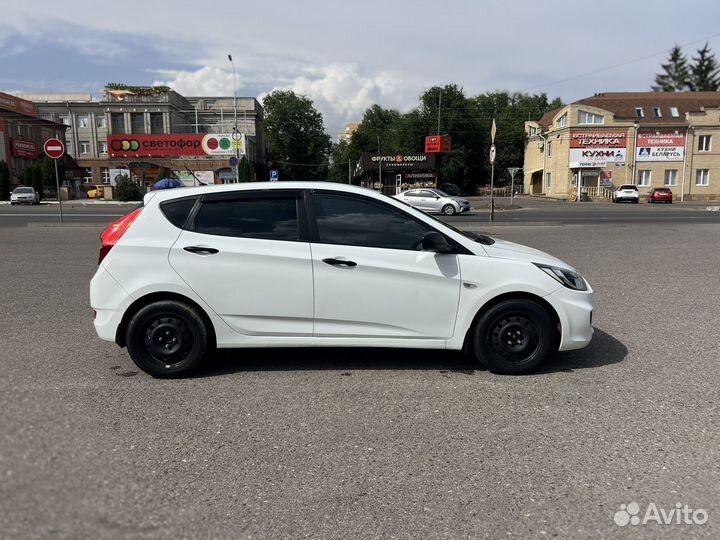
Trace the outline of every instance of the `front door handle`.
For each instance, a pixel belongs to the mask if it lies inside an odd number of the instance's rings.
[[[198,254],[207,254],[205,255],[218,254],[219,250],[211,247],[203,246],[188,246],[183,248],[187,252]]]
[[[344,266],[349,268],[356,267],[357,263],[353,261],[339,259],[333,258],[328,258],[321,260],[325,263],[334,266]]]

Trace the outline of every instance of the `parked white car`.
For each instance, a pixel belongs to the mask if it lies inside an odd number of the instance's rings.
[[[217,348],[298,347],[387,347],[465,350],[494,373],[521,374],[537,368],[553,352],[585,347],[592,338],[593,291],[585,280],[569,265],[541,251],[486,236],[462,232],[392,198],[368,189],[331,183],[285,182],[241,184],[156,191],[146,194],[143,206],[120,219],[102,233],[99,266],[90,284],[90,299],[98,337],[125,346],[138,367],[156,377],[182,377],[202,365],[207,351]]]
[[[39,196],[33,187],[19,186],[13,190],[10,196],[10,201],[11,205],[22,204],[39,204]]]
[[[621,185],[613,192],[612,197],[613,202],[618,203],[622,201],[628,201],[637,204],[639,201],[639,192],[637,186],[630,184]]]
[[[440,213],[446,215],[453,215],[458,213],[469,212],[471,208],[470,202],[463,197],[451,196],[441,190],[432,188],[421,188],[406,191],[394,196],[413,207],[428,213]]]

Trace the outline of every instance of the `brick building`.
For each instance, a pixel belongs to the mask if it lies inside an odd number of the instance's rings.
[[[577,196],[578,185],[593,198],[609,198],[612,189],[622,184],[637,184],[642,198],[652,187],[670,187],[677,200],[720,200],[720,92],[681,92],[673,93],[651,92],[597,94],[546,113],[540,120],[526,122],[527,143],[525,151],[524,174],[525,192],[555,198],[574,200]]]
[[[6,161],[10,170],[10,181],[11,185],[21,184],[21,175],[26,168],[34,164],[36,160],[43,151],[43,143],[50,138],[57,138],[65,142],[65,125],[41,118],[36,105],[30,101],[0,92],[0,161]]]

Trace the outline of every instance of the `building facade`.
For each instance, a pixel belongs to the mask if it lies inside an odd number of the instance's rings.
[[[86,184],[111,184],[118,173],[126,174],[147,187],[155,181],[163,168],[169,169],[182,178],[201,178],[203,183],[233,182],[236,176],[230,159],[247,156],[254,177],[259,177],[264,169],[265,155],[262,133],[263,109],[255,98],[213,97],[186,97],[166,87],[107,87],[99,100],[88,94],[22,94],[23,99],[33,101],[42,118],[67,125],[67,151],[76,161],[81,172],[80,182]],[[212,151],[202,141],[210,141],[210,145],[218,144]],[[236,126],[238,143],[232,142]]]
[[[44,142],[51,138],[57,138],[65,142],[65,125],[42,118],[39,114],[37,106],[30,101],[22,99],[12,95],[0,93],[0,161],[6,161],[10,170],[10,185],[17,185],[21,183],[21,176],[24,170],[35,163],[36,159],[42,154]]]
[[[676,200],[720,200],[720,92],[639,92],[635,93],[606,93],[583,99],[547,113],[538,121],[525,122],[527,138],[524,166],[524,192],[559,199],[576,200],[579,190],[593,198],[609,198],[613,189],[622,184],[636,184],[642,197],[654,187],[666,187],[672,190]]]

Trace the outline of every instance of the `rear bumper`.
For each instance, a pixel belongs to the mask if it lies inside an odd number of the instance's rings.
[[[561,336],[559,347],[560,352],[585,348],[590,342],[593,335],[592,319],[595,308],[594,294],[592,290],[586,291],[576,291],[563,287],[544,298],[556,311],[560,320]]]
[[[122,320],[123,315],[130,304],[132,300],[130,296],[111,274],[106,270],[104,266],[100,265],[90,283],[90,304],[95,313],[94,326],[98,337],[107,341],[116,342],[117,330]]]

